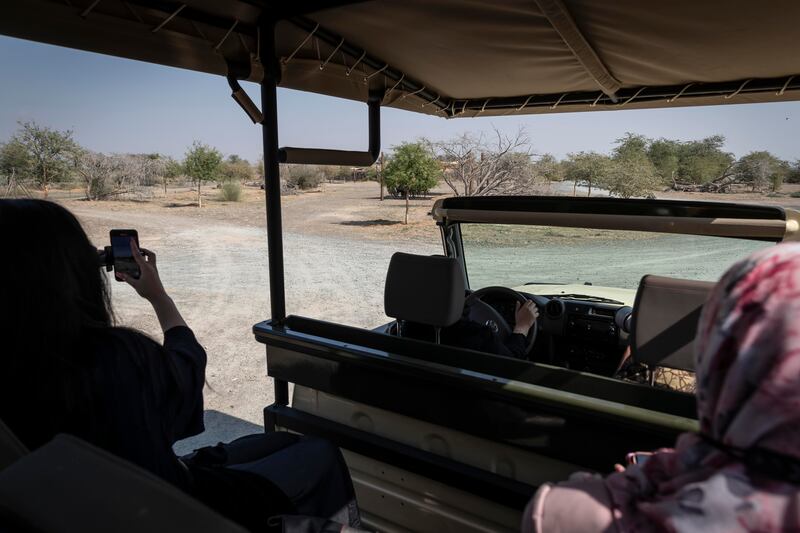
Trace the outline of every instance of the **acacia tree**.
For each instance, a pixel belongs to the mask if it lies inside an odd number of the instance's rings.
[[[783,161],[767,151],[753,151],[739,159],[736,170],[740,181],[751,186],[753,191],[764,191],[769,189],[773,192],[779,191],[785,177],[789,172],[790,168],[787,162]]]
[[[477,137],[468,133],[447,141],[435,142],[427,142],[439,158],[448,166],[443,176],[445,182],[456,196],[483,196],[497,194],[518,194],[526,192],[530,189],[534,179],[531,163],[531,148],[529,139],[525,130],[521,128],[513,135],[507,135],[495,128],[493,135],[489,136],[482,133]]]
[[[44,197],[48,196],[50,184],[55,181],[63,180],[68,176],[75,159],[75,154],[80,152],[80,148],[72,137],[72,131],[68,130],[62,132],[38,125],[34,122],[20,123],[21,131],[12,139],[20,143],[28,153],[31,161],[30,172],[31,176],[39,187],[44,191]]]
[[[785,180],[788,183],[800,183],[800,160],[797,160],[793,163],[787,163],[788,166],[786,175]]]
[[[21,182],[30,176],[31,162],[30,157],[24,146],[16,139],[13,138],[7,142],[0,145],[0,176],[5,178],[5,187],[3,192],[4,196],[17,196],[21,193],[27,196],[31,196]]]
[[[408,224],[409,208],[409,195],[427,191],[436,186],[441,176],[441,170],[439,162],[435,159],[428,148],[422,143],[404,143],[396,148],[385,169],[385,178],[387,187],[403,194],[405,198],[405,211],[404,224]]]
[[[242,158],[235,154],[231,154],[222,165],[221,172],[222,180],[226,182],[246,182],[253,179],[254,171],[252,166],[247,160]]]
[[[565,173],[566,179],[573,182],[573,196],[577,195],[577,186],[582,185],[588,188],[587,196],[591,196],[592,188],[604,185],[611,172],[612,164],[612,160],[608,156],[594,152],[580,152],[578,153],[569,153],[565,164],[566,168]]]
[[[123,171],[123,162],[120,156],[114,155],[106,155],[98,152],[84,151],[76,157],[75,168],[84,185],[87,200],[97,200],[104,199],[116,190],[116,185],[119,181],[119,176]]]
[[[165,198],[167,195],[167,186],[169,182],[174,180],[184,173],[184,169],[182,164],[171,157],[167,157],[164,161],[164,168],[161,175],[162,185],[163,183]]]
[[[198,207],[202,207],[201,190],[201,186],[204,181],[212,181],[217,179],[220,174],[222,162],[222,156],[219,151],[198,141],[194,141],[191,148],[186,153],[184,164],[184,169],[186,173],[195,183],[197,187],[197,193]]]
[[[643,154],[633,154],[628,156],[614,158],[609,169],[608,175],[603,181],[603,185],[609,190],[609,194],[625,198],[647,196],[651,196],[661,183],[660,178],[653,163]]]
[[[31,161],[30,156],[25,146],[17,138],[12,138],[7,142],[0,145],[0,173],[7,177],[9,182],[15,179],[23,179],[29,176],[31,169]]]
[[[539,179],[544,183],[548,184],[554,181],[561,182],[565,176],[565,171],[564,166],[556,157],[548,153],[543,154],[533,163],[532,168],[535,179]]]
[[[609,167],[607,175],[603,180],[603,185],[609,190],[609,194],[626,198],[638,196],[651,196],[661,183],[661,175],[652,161],[649,152],[652,142],[644,136],[629,133],[624,137],[617,140],[617,145],[613,152],[612,163]],[[662,173],[668,170],[669,161],[662,158]]]

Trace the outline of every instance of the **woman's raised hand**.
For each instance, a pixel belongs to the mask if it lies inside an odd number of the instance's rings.
[[[130,240],[132,254],[140,270],[140,277],[137,279],[127,274],[119,273],[116,275],[133,287],[140,296],[152,302],[166,296],[166,293],[158,273],[155,253],[146,249],[140,249],[134,239]]]

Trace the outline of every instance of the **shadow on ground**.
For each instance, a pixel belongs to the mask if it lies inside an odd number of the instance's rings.
[[[372,220],[352,221],[348,221],[338,222],[338,224],[348,226],[368,227],[371,226],[387,226],[401,224],[401,222],[392,220],[382,219],[374,219]]]
[[[204,413],[205,431],[199,435],[179,441],[172,447],[178,456],[189,453],[198,448],[211,445],[215,445],[220,442],[228,442],[239,437],[255,433],[263,433],[263,426],[214,410],[206,410]]]

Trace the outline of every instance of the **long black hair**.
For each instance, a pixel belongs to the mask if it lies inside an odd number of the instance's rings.
[[[60,205],[45,200],[0,200],[0,245],[3,249],[0,265],[0,344],[10,357],[24,356],[40,358],[66,357],[77,342],[89,329],[110,327],[113,323],[107,280],[99,265],[97,249],[90,241],[75,216]]]

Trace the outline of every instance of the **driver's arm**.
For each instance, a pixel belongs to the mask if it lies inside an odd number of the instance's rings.
[[[507,337],[504,344],[510,355],[516,358],[525,359],[527,356],[527,336],[538,318],[538,309],[533,301],[529,300],[524,304],[516,303],[515,322],[513,333]]]
[[[514,332],[506,338],[503,346],[504,350],[496,350],[499,352],[508,352],[506,353],[500,353],[500,355],[505,355],[520,359],[526,359],[527,355],[526,351],[527,339],[526,334]]]

